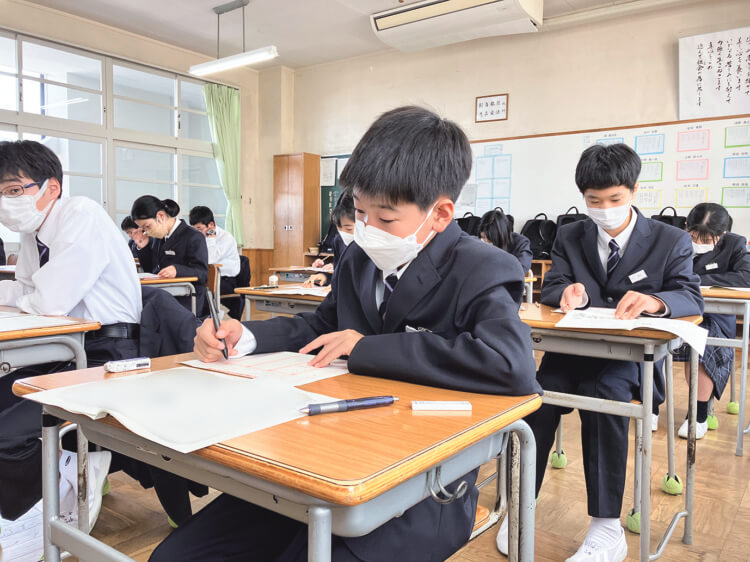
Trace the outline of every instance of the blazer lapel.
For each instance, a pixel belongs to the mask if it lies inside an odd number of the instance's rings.
[[[585,221],[584,232],[584,238],[582,244],[584,252],[584,256],[588,264],[590,269],[594,274],[601,285],[604,286],[608,280],[599,257],[598,244],[598,228],[594,222],[590,221]]]
[[[382,320],[376,306],[375,298],[376,280],[378,275],[382,276],[382,272],[378,270],[371,260],[367,260],[362,270],[357,273],[359,277],[359,299],[366,317],[375,334],[380,334],[382,330]]]
[[[641,264],[643,260],[648,254],[648,249],[651,244],[650,236],[651,234],[651,228],[647,220],[637,209],[633,208],[634,212],[638,213],[636,223],[627,245],[626,249],[619,263],[608,280],[607,284],[611,286],[619,284],[624,279],[637,271],[632,271]]]

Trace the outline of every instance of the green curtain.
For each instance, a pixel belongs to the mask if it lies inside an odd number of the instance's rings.
[[[226,218],[226,229],[233,235],[240,246],[244,245],[244,237],[241,212],[240,159],[241,145],[240,98],[238,89],[216,84],[205,84],[204,91],[213,144],[214,155],[217,163],[222,186],[228,202]]]

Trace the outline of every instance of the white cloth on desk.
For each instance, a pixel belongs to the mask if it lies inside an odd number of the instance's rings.
[[[47,218],[38,233],[39,240],[49,247],[49,260],[43,268],[39,268],[39,255],[34,233],[21,234],[20,248],[14,281],[0,281],[0,304],[17,307],[26,312],[45,315],[66,315],[99,322],[104,325],[122,322],[139,324],[142,306],[141,288],[130,250],[116,225],[99,204],[85,197],[65,197],[56,201]]]
[[[240,260],[236,241],[230,233],[216,225],[216,236],[206,238],[209,260],[209,264],[221,264],[220,273],[222,277],[234,277],[239,274],[240,268]]]

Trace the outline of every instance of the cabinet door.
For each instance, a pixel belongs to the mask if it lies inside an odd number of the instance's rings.
[[[289,214],[289,156],[283,155],[278,155],[274,157],[274,218],[274,266],[284,266],[293,265],[289,260],[289,242],[288,238]]]
[[[289,156],[288,173],[287,211],[289,229],[286,233],[288,242],[289,258],[295,266],[303,263],[305,250],[303,237],[304,227],[304,210],[306,202],[304,196],[304,154],[294,154]]]

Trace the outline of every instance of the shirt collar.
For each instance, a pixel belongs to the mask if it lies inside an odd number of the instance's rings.
[[[169,232],[165,237],[165,239],[169,239],[178,227],[181,222],[181,219],[177,218],[173,226]]]
[[[635,209],[631,205],[631,216],[630,221],[625,229],[615,237],[610,236],[607,232],[597,225],[598,241],[599,245],[606,248],[609,244],[610,240],[614,239],[620,249],[620,253],[623,252],[635,227],[637,220],[638,214]]]
[[[44,243],[45,240],[51,241],[54,237],[53,233],[55,232],[58,216],[60,206],[61,208],[60,202],[63,198],[58,198],[54,203],[42,225],[35,234],[37,238]]]

